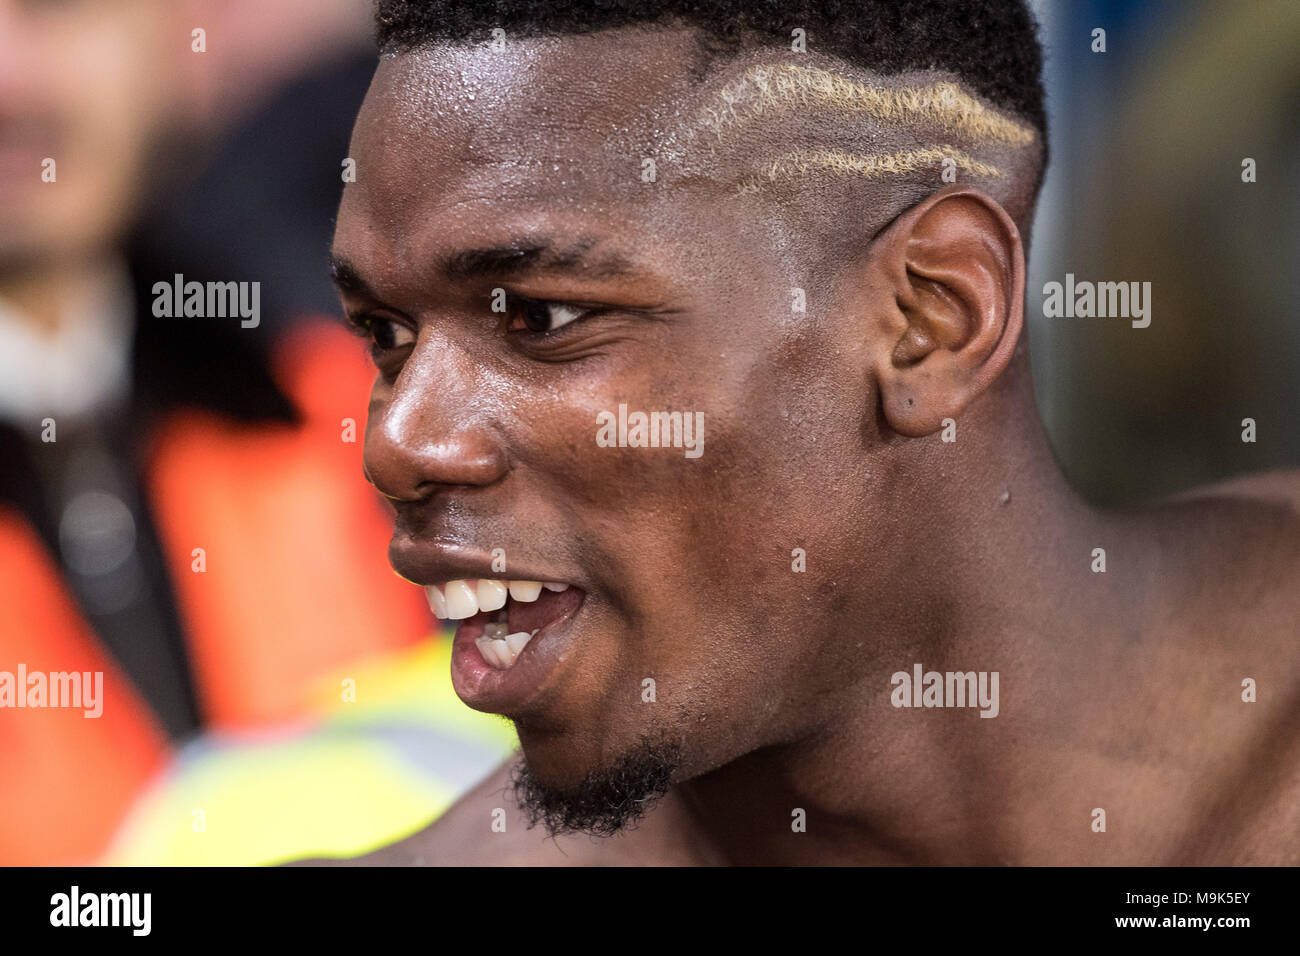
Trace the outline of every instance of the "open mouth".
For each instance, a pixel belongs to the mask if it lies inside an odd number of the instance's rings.
[[[457,641],[472,638],[485,664],[498,670],[509,670],[538,633],[570,616],[581,605],[584,595],[581,590],[566,583],[519,580],[468,579],[427,586],[425,590],[433,613],[438,619],[460,621],[457,631]]]

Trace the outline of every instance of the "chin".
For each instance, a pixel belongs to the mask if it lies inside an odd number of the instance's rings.
[[[638,822],[667,791],[681,759],[681,747],[669,737],[646,735],[614,759],[586,769],[571,769],[555,774],[553,767],[539,766],[526,747],[524,761],[515,768],[512,782],[516,801],[532,826],[541,824],[552,834],[579,832],[605,836],[612,835]]]

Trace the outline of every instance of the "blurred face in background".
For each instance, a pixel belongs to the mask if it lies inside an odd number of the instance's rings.
[[[157,0],[0,0],[0,277],[65,260],[97,255],[112,245],[151,186],[148,163],[157,132],[175,103],[187,57],[192,57],[190,34],[177,5]],[[54,159],[53,182],[42,181],[44,160]]]

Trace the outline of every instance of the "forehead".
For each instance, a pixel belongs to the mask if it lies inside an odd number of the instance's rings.
[[[372,122],[393,131],[405,130],[407,142],[480,152],[480,158],[562,158],[572,148],[593,149],[611,155],[637,147],[653,148],[665,130],[680,120],[698,84],[692,81],[691,69],[700,56],[690,30],[643,29],[605,31],[597,34],[512,40],[496,50],[491,44],[439,44],[409,53],[381,58],[367,102],[358,121],[358,134],[364,138]]]
[[[933,107],[925,97],[934,78],[908,75],[881,77],[809,51],[795,65],[781,51],[760,47],[710,60],[694,30],[677,27],[633,27],[590,34],[508,40],[495,49],[491,43],[442,43],[382,58],[357,121],[349,154],[357,162],[356,179],[344,188],[334,253],[359,267],[373,287],[418,286],[428,263],[468,249],[573,240],[632,254],[646,269],[678,280],[752,284],[755,277],[800,272],[831,280],[839,260],[819,248],[839,230],[884,223],[909,194],[894,182],[896,150],[917,145],[906,123],[898,123],[899,102],[915,113]],[[770,165],[765,155],[803,157],[797,150],[812,140],[824,144],[832,157],[866,148],[868,155],[830,190],[817,185],[815,163],[787,164],[797,175],[760,182],[761,190],[740,188]]]
[[[511,40],[498,51],[489,44],[440,45],[382,58],[354,130],[350,156],[357,161],[356,179],[344,189],[335,250],[350,259],[397,274],[434,254],[535,233],[605,234],[645,251],[717,226],[718,208],[705,212],[705,201],[725,190],[725,177],[710,170],[717,163],[693,160],[688,175],[682,145],[709,87],[698,80],[701,55],[692,31],[641,28],[574,36]]]
[[[511,190],[512,199],[614,196],[629,198],[642,193],[642,159],[659,152],[665,132],[683,121],[694,86],[688,77],[695,47],[687,31],[658,31],[637,43],[631,31],[611,31],[596,35],[511,41],[499,52],[487,44],[443,46],[382,58],[354,130],[353,150],[366,158],[370,176],[387,186],[401,185],[412,200],[417,192],[450,194],[488,183]]]

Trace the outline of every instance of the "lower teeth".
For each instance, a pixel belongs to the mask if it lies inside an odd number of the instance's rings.
[[[485,625],[482,635],[476,639],[476,644],[486,663],[497,669],[507,669],[512,666],[518,656],[537,631],[508,633],[508,627],[502,620]]]

